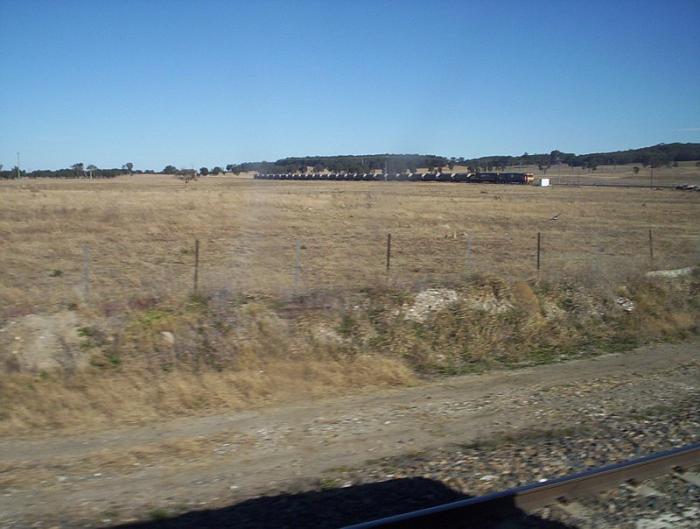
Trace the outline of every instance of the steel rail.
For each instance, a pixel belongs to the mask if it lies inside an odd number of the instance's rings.
[[[686,468],[700,464],[700,442],[679,448],[657,453],[623,462],[596,468],[554,479],[545,483],[536,483],[464,500],[460,500],[432,507],[348,526],[343,529],[367,529],[376,528],[407,529],[435,527],[447,528],[460,526],[471,520],[477,521],[484,518],[506,518],[515,514],[530,511],[564,501],[570,501],[576,498],[601,492],[634,480],[639,481],[660,475],[676,468]]]

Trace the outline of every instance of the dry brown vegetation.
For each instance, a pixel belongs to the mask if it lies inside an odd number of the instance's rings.
[[[687,267],[697,263],[700,210],[700,194],[670,190],[497,186],[456,184],[272,182],[225,178],[204,179],[186,184],[171,177],[123,177],[107,181],[26,181],[0,183],[0,232],[5,250],[0,256],[0,361],[5,371],[0,380],[0,431],[7,433],[50,427],[101,426],[117,421],[133,422],[224,408],[238,408],[359,388],[412,383],[417,376],[455,373],[527,362],[548,361],[592,346],[609,347],[696,332],[698,324],[698,275],[673,281],[644,279],[646,269]],[[61,345],[61,369],[31,369],[18,358],[47,340]],[[415,294],[431,287],[438,302],[422,320],[410,317],[416,305]],[[200,292],[192,297],[194,239],[201,240]],[[84,244],[90,248],[90,295],[86,300],[82,284]],[[392,272],[384,272],[386,233],[393,236]],[[535,271],[536,232],[543,240],[542,270]],[[294,287],[295,240],[301,240],[299,283]],[[649,258],[648,229],[654,233],[654,263]],[[634,302],[633,311],[623,310],[620,299]]]

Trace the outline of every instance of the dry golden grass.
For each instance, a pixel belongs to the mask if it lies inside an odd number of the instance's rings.
[[[384,280],[385,239],[388,232],[393,235],[392,280],[410,283],[458,276],[465,272],[489,272],[528,279],[534,272],[536,231],[543,234],[542,274],[591,269],[591,273],[633,271],[649,267],[647,241],[649,228],[654,229],[656,267],[682,267],[697,261],[700,211],[700,195],[691,192],[557,187],[546,190],[530,187],[446,184],[273,182],[212,178],[186,184],[171,177],[126,177],[107,181],[66,181],[44,180],[0,183],[0,236],[6,249],[0,257],[0,315],[7,317],[68,307],[81,302],[82,245],[89,245],[92,305],[101,311],[120,311],[125,304],[148,304],[150,299],[179,298],[191,291],[194,238],[201,239],[200,283],[203,289],[280,295],[293,288],[295,239],[302,240],[300,286],[301,290],[355,288]],[[471,253],[468,259],[464,234],[470,238]],[[559,221],[548,220],[559,213]]]
[[[116,373],[91,370],[68,377],[62,373],[39,377],[26,374],[5,375],[0,387],[0,400],[4,408],[0,421],[0,436],[28,431],[70,427],[74,432],[76,427],[91,429],[106,428],[116,424],[134,424],[166,418],[222,410],[239,410],[331,394],[343,394],[364,387],[386,387],[410,384],[416,379],[407,366],[395,359],[366,356],[350,360],[307,359],[296,361],[272,361],[265,363],[262,369],[193,373],[183,370],[155,373],[132,366]]]
[[[698,263],[700,194],[669,190],[499,186],[457,184],[272,182],[229,178],[204,179],[186,184],[172,177],[150,176],[98,181],[29,180],[0,183],[0,233],[5,251],[0,254],[0,328],[29,314],[77,313],[83,326],[82,350],[91,356],[90,368],[73,372],[7,373],[0,378],[0,434],[61,427],[106,427],[116,422],[133,423],[217,409],[236,409],[366,387],[413,383],[417,373],[458,373],[490,365],[549,360],[585,344],[674,337],[698,330],[697,278],[660,287],[637,279],[645,269],[682,267]],[[454,285],[465,299],[423,325],[404,319],[400,311],[417,287],[438,284]],[[200,298],[191,299],[194,239],[201,240]],[[90,298],[85,300],[81,291],[82,245],[90,246]],[[513,307],[503,314],[477,310],[467,300],[476,296]],[[639,310],[628,316],[611,300],[614,294],[635,300]],[[293,297],[295,240],[302,241],[300,282]],[[392,268],[388,277],[384,270],[386,233],[392,233]],[[543,233],[542,271],[535,274],[536,232]],[[648,257],[648,229],[654,232],[655,263]],[[175,342],[169,344],[162,333],[172,333]]]

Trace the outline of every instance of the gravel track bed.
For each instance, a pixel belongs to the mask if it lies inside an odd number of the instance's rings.
[[[557,430],[530,431],[490,438],[484,442],[438,448],[411,455],[374,460],[361,468],[340,468],[329,471],[319,480],[299,482],[272,490],[266,495],[202,515],[193,512],[165,521],[140,523],[121,527],[156,529],[190,527],[217,527],[225,520],[237,528],[265,528],[336,527],[484,494],[564,475],[700,441],[700,393],[691,393],[680,400],[644,410],[632,410],[627,414],[572,416],[569,425]],[[699,489],[671,476],[665,476],[648,482],[650,486],[665,495],[657,498],[642,497],[623,487],[595,497],[580,500],[591,516],[581,519],[573,518],[561,510],[549,508],[498,524],[492,527],[535,527],[591,529],[605,527],[647,529],[692,528],[698,503]],[[463,527],[491,527],[487,522],[480,521]]]
[[[579,502],[586,514],[581,518],[575,518],[557,509],[546,509],[537,513],[541,518],[555,520],[582,529],[595,529],[603,527],[613,527],[617,529],[696,529],[700,524],[700,488],[671,475],[667,475],[645,481],[641,484],[647,491],[643,490],[638,493],[626,486],[618,487],[596,497],[582,498]]]
[[[552,478],[689,444],[700,440],[700,392],[671,405],[633,412],[626,416],[616,414],[603,417],[580,417],[578,424],[573,422],[559,430],[539,431],[535,430],[509,434],[464,446],[452,446],[409,456],[386,458],[374,461],[363,469],[345,470],[328,473],[336,479],[346,482],[357,483],[416,476],[440,480],[472,495],[481,495],[494,491]]]

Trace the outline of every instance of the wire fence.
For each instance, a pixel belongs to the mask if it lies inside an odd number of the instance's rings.
[[[109,257],[101,254],[101,247],[86,245],[76,249],[73,260],[32,284],[28,298],[9,305],[10,312],[22,312],[22,303],[68,306],[83,304],[115,313],[127,306],[146,306],[164,298],[186,300],[190,295],[208,296],[217,294],[286,297],[301,296],[317,291],[355,291],[379,285],[389,285],[410,288],[455,282],[474,274],[491,274],[510,280],[544,279],[595,282],[614,282],[651,270],[680,268],[698,264],[700,235],[646,228],[632,231],[606,230],[605,234],[576,232],[515,230],[480,233],[451,232],[428,238],[416,239],[409,229],[397,230],[360,238],[341,234],[331,241],[310,239],[260,240],[256,244],[229,244],[228,251],[222,251],[225,241],[193,239],[189,248],[173,248],[172,252],[162,251],[151,259],[143,259],[149,248],[140,248],[131,243],[123,253],[113,249]]]

